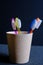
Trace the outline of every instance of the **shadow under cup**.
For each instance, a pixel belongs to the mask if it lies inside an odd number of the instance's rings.
[[[29,62],[30,53],[31,47],[31,45],[33,33],[29,33],[29,34],[25,31],[23,31],[19,34],[15,34],[15,32],[13,31],[8,31],[10,32],[6,32],[8,45],[9,51],[9,57],[11,62],[16,63],[22,64],[25,63]]]

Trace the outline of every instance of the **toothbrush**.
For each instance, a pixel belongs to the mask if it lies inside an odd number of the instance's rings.
[[[15,30],[16,30],[15,21],[13,17],[11,21],[12,29]]]
[[[33,33],[36,28],[37,30],[40,26],[42,22],[43,21],[39,18],[37,18],[33,20],[30,26],[30,30],[29,33]]]
[[[19,18],[15,18],[15,24],[17,28],[18,31],[20,31],[21,25],[21,20]]]
[[[13,29],[13,31],[14,29],[17,34],[20,32],[21,24],[21,20],[20,19],[16,17],[15,20],[13,17],[12,20],[11,24]]]

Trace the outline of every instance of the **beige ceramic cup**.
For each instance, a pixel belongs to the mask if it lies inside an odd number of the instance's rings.
[[[29,62],[30,53],[31,47],[31,45],[33,33],[29,33],[29,35],[27,32],[23,31],[19,34],[15,34],[15,32],[13,31],[8,31],[10,32],[6,32],[7,36],[8,45],[9,51],[9,55],[10,59],[13,63],[17,63],[21,64]]]

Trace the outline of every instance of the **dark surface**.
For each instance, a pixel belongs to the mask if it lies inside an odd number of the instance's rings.
[[[30,56],[30,61],[28,63],[24,64],[21,65],[42,65],[43,65],[43,46],[32,46]],[[10,62],[9,59],[8,46],[9,45],[0,45],[0,65],[19,65],[21,64],[15,64]]]
[[[28,30],[30,24],[33,19],[38,17],[42,19],[43,19],[43,0],[0,0],[0,43],[5,44],[7,44],[6,37],[6,31],[8,31],[12,30],[11,23],[11,18],[13,17],[16,18],[14,17],[19,17],[20,18],[22,22],[22,26],[21,30]],[[43,22],[42,24],[38,30],[37,31],[36,30],[34,34],[33,45],[43,45]],[[40,40],[40,41],[39,42],[39,40]]]

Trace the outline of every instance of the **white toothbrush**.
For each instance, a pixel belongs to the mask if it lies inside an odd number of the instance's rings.
[[[42,22],[42,20],[38,18],[37,18],[33,20],[30,27],[31,28],[30,32],[31,34],[34,30],[39,28]]]

